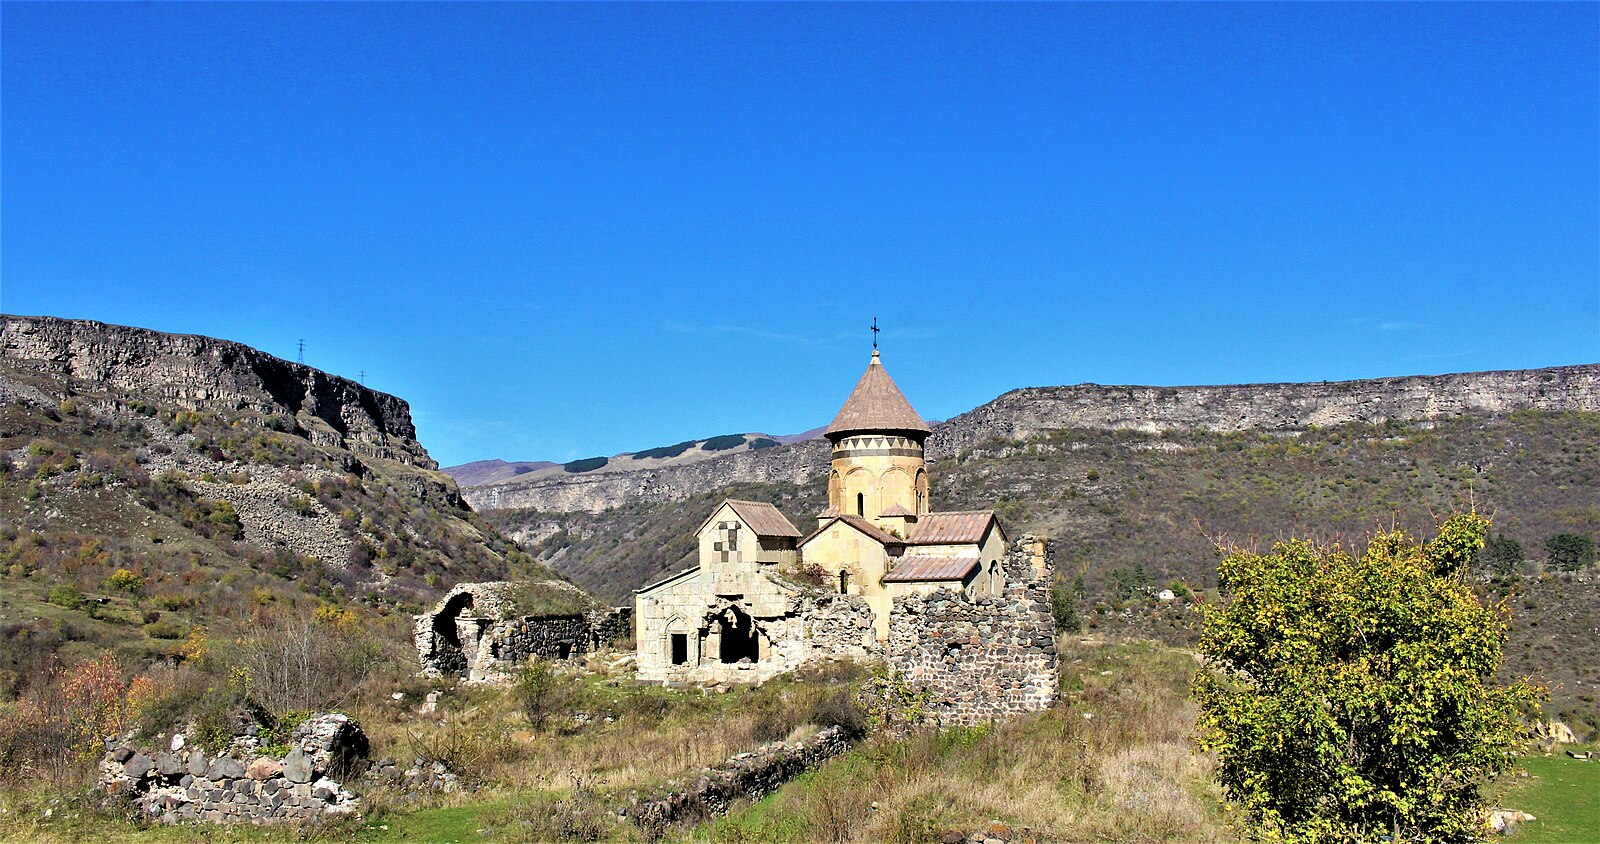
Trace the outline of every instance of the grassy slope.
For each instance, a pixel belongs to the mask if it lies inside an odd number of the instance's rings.
[[[130,669],[167,657],[194,626],[225,633],[262,605],[334,603],[358,612],[397,643],[408,642],[409,615],[456,581],[503,578],[509,573],[554,577],[453,497],[453,483],[441,473],[370,457],[359,458],[360,475],[347,473],[357,457],[342,449],[314,445],[289,420],[245,412],[185,413],[116,393],[75,393],[57,409],[15,403],[0,406],[0,625],[0,702],[51,653],[70,661],[103,648],[113,648]],[[355,548],[350,559],[313,560],[262,539],[237,539],[243,527],[212,509],[217,486],[270,489],[282,520],[293,521],[295,506],[317,512]],[[35,375],[8,371],[2,374],[65,397],[65,387]],[[109,579],[120,568],[134,573],[143,585],[137,591],[116,590]],[[163,484],[151,459],[176,461],[175,483]],[[48,600],[65,586],[85,599]]]

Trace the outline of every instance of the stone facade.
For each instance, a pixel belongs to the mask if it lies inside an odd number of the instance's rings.
[[[888,664],[913,684],[932,691],[935,717],[944,726],[970,725],[1049,708],[1059,697],[1059,668],[1049,590],[1053,567],[1048,547],[1031,537],[1022,537],[1005,560],[1006,587],[1000,597],[974,596],[951,589],[894,599]]]
[[[839,595],[785,580],[775,572],[758,572],[742,582],[743,593],[719,595],[713,591],[712,578],[701,569],[692,569],[665,583],[672,588],[641,592],[635,604],[639,630],[635,670],[640,681],[668,683],[758,683],[810,663],[832,660],[881,658],[883,651],[874,630],[874,615],[867,601],[859,596]]]
[[[717,506],[698,532],[699,566],[636,591],[637,676],[648,682],[760,682],[813,661],[842,658],[880,658],[888,652],[894,597],[953,589],[971,598],[996,595],[1004,582],[999,570],[1007,542],[994,511],[934,512],[931,507],[922,445],[930,430],[893,382],[875,349],[867,368],[826,433],[832,445],[828,507],[817,516],[818,528],[805,538],[772,504],[728,499]]]
[[[457,584],[430,612],[414,616],[414,641],[426,676],[457,676],[472,681],[496,681],[504,679],[511,669],[531,658],[566,659],[589,653],[630,635],[632,608],[591,608],[578,611],[524,614],[518,612],[515,597],[519,589],[538,588],[570,593],[573,604],[592,603],[575,587],[557,580],[541,583],[501,581]]]
[[[252,754],[249,742],[238,743],[226,753],[211,756],[198,748],[186,747],[185,736],[175,735],[165,751],[122,744],[110,750],[100,762],[102,787],[109,793],[125,795],[145,816],[167,823],[183,822],[248,823],[303,821],[323,816],[358,812],[361,800],[330,777],[354,775],[365,762],[369,744],[358,724],[340,713],[311,716],[293,732],[291,752],[281,758]]]

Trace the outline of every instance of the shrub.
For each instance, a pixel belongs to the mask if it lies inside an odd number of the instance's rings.
[[[518,671],[512,689],[512,695],[533,730],[543,730],[551,716],[563,711],[571,700],[572,690],[569,680],[549,661],[534,656]]]
[[[1524,739],[1520,711],[1535,707],[1539,691],[1523,682],[1502,688],[1494,679],[1508,625],[1503,607],[1484,608],[1461,577],[1486,536],[1488,520],[1475,514],[1448,518],[1433,540],[1421,544],[1398,532],[1376,534],[1362,557],[1297,541],[1279,544],[1268,556],[1235,550],[1218,567],[1227,604],[1205,606],[1201,651],[1212,670],[1195,676],[1201,744],[1219,754],[1218,779],[1262,838],[1287,841],[1374,840],[1385,837],[1411,841],[1470,840],[1477,835],[1484,804],[1477,785],[1503,771]]]
[[[104,587],[110,590],[123,592],[132,595],[138,595],[143,592],[145,584],[145,578],[125,568],[118,568],[105,582]]]
[[[755,439],[750,442],[750,446],[751,450],[758,450],[776,447],[781,444],[777,440],[761,437]]]
[[[79,609],[86,603],[83,595],[76,589],[68,585],[62,584],[51,587],[47,595],[47,601],[52,604],[69,609]]]
[[[168,621],[157,621],[147,623],[143,628],[146,635],[153,639],[170,640],[184,639],[188,634],[188,627]]]
[[[705,451],[718,451],[730,449],[745,443],[744,434],[728,434],[710,438],[702,444],[701,449]]]
[[[1074,633],[1081,630],[1082,624],[1078,611],[1078,604],[1082,597],[1084,589],[1083,577],[1079,575],[1070,585],[1059,573],[1052,581],[1050,596],[1052,612],[1057,630]]]

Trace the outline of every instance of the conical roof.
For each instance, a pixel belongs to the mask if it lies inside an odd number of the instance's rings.
[[[871,431],[893,431],[931,433],[930,429],[913,408],[882,365],[878,351],[874,349],[868,368],[825,433],[829,436]]]

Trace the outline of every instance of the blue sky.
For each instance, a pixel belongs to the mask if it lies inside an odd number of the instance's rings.
[[[568,460],[742,430],[791,433],[828,422],[865,365],[877,316],[887,366],[924,416],[946,419],[1015,387],[1083,382],[1169,384],[1338,379],[1600,361],[1600,4],[952,5],[3,4],[0,62],[0,308],[234,338],[290,359],[304,337],[307,362],[409,399],[425,446],[445,464],[486,457]]]

